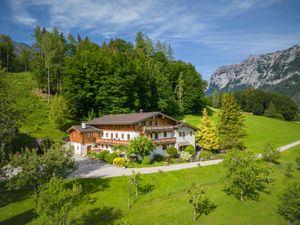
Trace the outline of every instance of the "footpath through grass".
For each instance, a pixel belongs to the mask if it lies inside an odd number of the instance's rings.
[[[263,116],[258,116],[247,113],[244,113],[246,120],[247,132],[247,136],[245,140],[246,147],[250,150],[256,152],[263,152],[264,147],[267,143],[271,143],[278,147],[300,140],[300,123],[294,122],[290,122],[277,119],[270,118]],[[199,126],[201,122],[201,115],[187,115],[181,119],[195,126]],[[216,124],[217,118],[217,110],[213,110],[210,117],[213,123]]]
[[[193,182],[197,182],[203,184],[208,190],[209,198],[218,206],[213,213],[199,218],[198,224],[241,224],[245,225],[249,224],[288,224],[277,212],[278,196],[290,181],[284,176],[285,171],[289,162],[296,168],[295,158],[300,155],[300,146],[299,146],[282,153],[279,165],[270,164],[273,172],[272,176],[275,180],[271,186],[267,188],[267,192],[262,194],[260,201],[250,201],[242,202],[230,196],[228,196],[222,191],[223,186],[220,180],[223,175],[223,169],[222,164],[213,166],[203,167],[170,172],[163,172],[154,174],[142,175],[142,184],[145,193],[141,193],[137,201],[131,203],[133,204],[130,210],[127,209],[127,177],[87,179],[76,179],[82,186],[84,193],[94,199],[89,203],[81,206],[88,212],[85,218],[86,224],[117,224],[124,219],[128,220],[132,224],[141,224],[145,225],[152,224],[158,225],[175,224],[181,225],[193,223],[192,218],[192,207],[188,202],[186,198],[186,188]],[[30,221],[34,216],[32,209],[34,204],[31,197],[16,198],[0,208],[0,224],[23,224]],[[294,169],[294,179],[300,179],[300,171]],[[18,194],[11,191],[10,196]],[[133,195],[131,199],[133,202]]]

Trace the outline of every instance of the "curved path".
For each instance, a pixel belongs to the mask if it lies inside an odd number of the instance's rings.
[[[82,157],[76,155],[75,157],[78,167],[75,171],[70,174],[68,178],[85,178],[108,177],[112,177],[126,175],[131,175],[133,171],[138,172],[142,174],[146,174],[155,173],[162,171],[164,172],[184,169],[197,167],[200,166],[206,166],[218,164],[223,161],[221,159],[215,160],[204,161],[187,163],[178,164],[166,166],[151,167],[145,168],[128,168],[126,169],[117,167],[99,160],[91,159]],[[282,146],[277,149],[281,152],[298,145],[300,145],[300,140],[295,142]],[[262,156],[259,153],[258,157]]]

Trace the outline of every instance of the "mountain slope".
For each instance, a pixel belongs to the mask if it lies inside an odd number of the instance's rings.
[[[297,103],[300,109],[300,46],[296,45],[288,49],[284,50],[257,56],[250,56],[239,64],[222,66],[215,71],[211,77],[207,93],[210,94],[216,89],[223,91],[235,91],[247,88],[248,87],[253,87],[265,90],[282,93],[292,97]]]

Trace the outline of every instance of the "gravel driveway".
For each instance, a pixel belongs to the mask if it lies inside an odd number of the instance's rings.
[[[166,166],[153,167],[145,168],[128,168],[126,169],[117,167],[99,160],[86,158],[81,156],[75,155],[75,160],[78,166],[76,170],[70,174],[68,178],[85,178],[108,177],[112,177],[126,175],[131,175],[133,171],[138,172],[142,174],[147,174],[154,173],[162,171],[164,172],[184,169],[197,167],[200,166],[206,166],[218,164],[223,160],[212,160],[200,162],[195,162],[178,164]],[[282,152],[298,145],[300,145],[300,140],[278,148],[278,150]]]

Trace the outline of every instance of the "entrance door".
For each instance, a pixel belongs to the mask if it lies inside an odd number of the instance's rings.
[[[91,145],[87,146],[87,154],[91,153],[91,146],[89,146]]]

